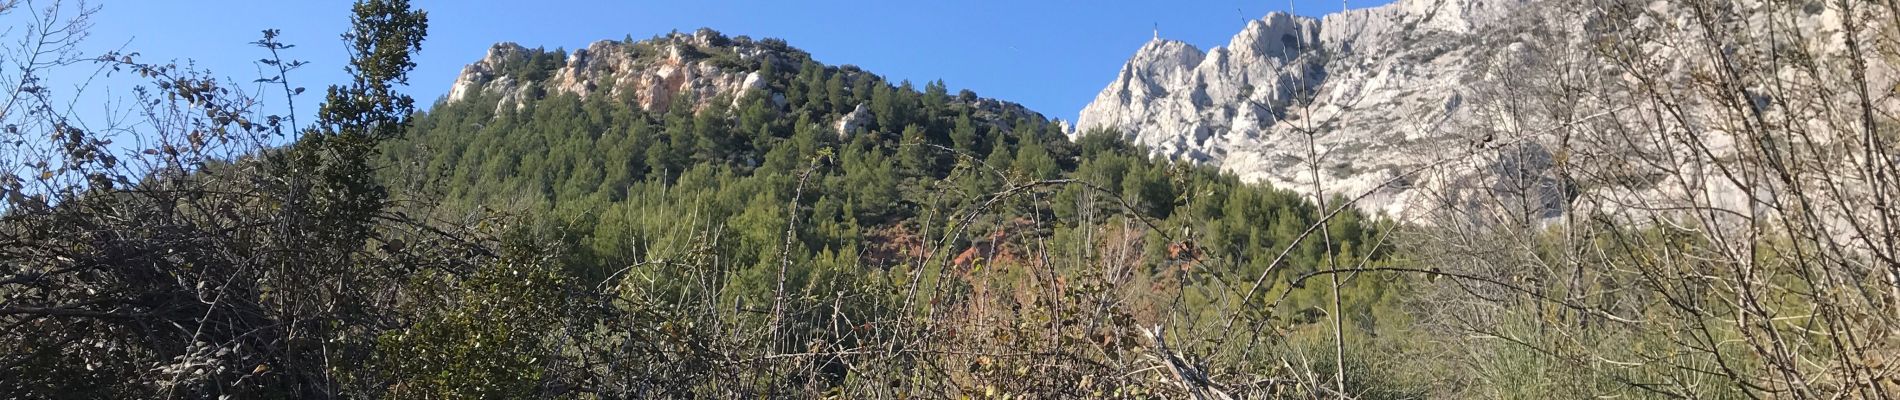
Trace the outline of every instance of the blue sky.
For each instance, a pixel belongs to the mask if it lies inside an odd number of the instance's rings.
[[[494,42],[511,41],[530,46],[577,48],[600,39],[645,38],[671,31],[711,27],[732,36],[780,37],[828,64],[853,64],[896,80],[927,81],[941,78],[954,90],[968,88],[984,96],[1019,102],[1052,117],[1069,120],[1112,79],[1124,60],[1150,38],[1152,28],[1158,24],[1162,36],[1205,48],[1224,44],[1249,19],[1288,9],[1300,15],[1314,15],[1382,4],[1390,0],[1200,1],[834,1],[564,1],[412,0],[413,5],[430,12],[431,28],[408,91],[422,103],[429,104],[445,93],[462,66],[479,58]],[[298,45],[287,56],[311,62],[292,76],[294,82],[310,88],[298,103],[314,106],[324,84],[343,80],[344,48],[336,36],[346,28],[349,1],[175,0],[93,0],[101,9],[87,47],[95,52],[123,47],[141,52],[146,60],[191,59],[221,75],[247,81],[258,76],[255,60],[265,55],[250,44],[265,27],[283,30],[285,41]]]

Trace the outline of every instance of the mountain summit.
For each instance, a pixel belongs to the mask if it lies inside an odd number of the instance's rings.
[[[841,135],[861,129],[895,133],[903,126],[873,126],[879,112],[872,102],[849,98],[850,92],[872,90],[859,83],[883,80],[854,66],[818,67],[810,54],[775,38],[754,39],[743,35],[730,37],[713,29],[702,28],[690,33],[674,32],[644,40],[601,40],[574,51],[531,49],[511,42],[495,43],[483,58],[466,66],[458,76],[445,100],[452,103],[480,96],[494,96],[497,108],[525,108],[529,102],[554,95],[571,94],[583,99],[594,96],[630,103],[646,113],[666,113],[671,107],[685,105],[701,111],[715,101],[729,102],[727,106],[738,107],[747,96],[756,93],[769,99],[775,109],[804,101],[806,96],[826,96],[841,109],[826,122]],[[1024,119],[1042,120],[1046,117],[1017,103],[981,97],[966,91],[945,100],[969,107],[978,124],[1006,129]],[[835,71],[838,88],[801,87],[789,94],[790,85],[780,81],[814,67]]]
[[[1679,2],[1579,4],[1531,0],[1403,0],[1382,6],[1341,12],[1314,19],[1275,13],[1248,24],[1229,45],[1204,52],[1182,43],[1158,39],[1143,46],[1079,116],[1076,134],[1106,128],[1171,160],[1213,165],[1246,179],[1313,195],[1353,197],[1360,209],[1410,220],[1440,211],[1472,217],[1478,208],[1508,209],[1522,220],[1545,220],[1585,209],[1626,217],[1653,213],[1626,206],[1635,201],[1712,202],[1739,215],[1751,215],[1747,190],[1708,164],[1746,159],[1748,136],[1715,115],[1753,109],[1763,115],[1826,113],[1838,95],[1862,90],[1833,82],[1867,80],[1871,87],[1890,87],[1896,75],[1890,63],[1849,61],[1875,54],[1855,44],[1879,41],[1882,27],[1847,25],[1842,13],[1815,2],[1769,6],[1748,1],[1703,11]],[[1812,56],[1827,68],[1746,71],[1732,65],[1740,60],[1768,63]],[[1673,135],[1655,115],[1672,115],[1693,137],[1633,141],[1632,132]],[[1699,158],[1669,155],[1671,142],[1715,142]],[[1738,24],[1712,33],[1695,24],[1707,21]],[[1617,201],[1577,201],[1594,193],[1614,197]],[[1832,128],[1809,136],[1860,135]],[[1856,17],[1883,21],[1884,15],[1862,9]],[[1826,87],[1826,91],[1788,90],[1798,84]],[[1869,98],[1866,107],[1891,107],[1890,102]],[[1708,21],[1691,18],[1700,12],[1720,13]],[[1632,154],[1656,155],[1656,160],[1632,161]],[[1712,37],[1734,42],[1703,46]]]
[[[549,92],[575,94],[584,98],[597,93],[609,96],[626,96],[646,111],[664,112],[675,96],[684,94],[697,99],[710,99],[724,93],[735,99],[766,85],[756,67],[765,63],[794,67],[797,59],[809,59],[809,55],[777,40],[732,39],[710,29],[702,29],[692,34],[674,33],[639,42],[602,40],[570,53],[531,50],[514,43],[499,43],[491,47],[484,58],[465,67],[456,80],[448,96],[448,101],[458,101],[480,93],[500,96],[502,105],[522,106],[522,99],[544,96]]]
[[[1315,174],[1306,159],[1318,153],[1320,191],[1348,196],[1377,191],[1359,204],[1366,209],[1398,215],[1416,204],[1400,175],[1407,169],[1430,161],[1420,149],[1449,146],[1468,141],[1446,130],[1446,124],[1467,111],[1466,101],[1494,59],[1510,53],[1506,16],[1525,11],[1526,2],[1517,0],[1406,0],[1374,8],[1344,11],[1315,19],[1276,12],[1247,24],[1226,46],[1203,51],[1187,44],[1158,38],[1144,45],[1078,117],[1078,133],[1100,128],[1118,131],[1129,141],[1149,147],[1153,155],[1179,161],[1213,164],[1247,179],[1312,194]]]

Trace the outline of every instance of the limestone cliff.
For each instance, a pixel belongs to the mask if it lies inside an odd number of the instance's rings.
[[[1552,0],[1400,0],[1386,5],[1309,18],[1276,13],[1248,24],[1225,46],[1206,51],[1160,38],[1143,45],[1079,116],[1074,135],[1105,128],[1172,160],[1216,165],[1245,179],[1311,194],[1364,196],[1357,207],[1404,219],[1446,209],[1467,213],[1474,207],[1513,208],[1530,218],[1554,218],[1577,209],[1628,209],[1619,203],[1575,204],[1585,191],[1637,200],[1707,196],[1747,214],[1746,194],[1716,178],[1714,171],[1697,163],[1723,163],[1737,158],[1736,139],[1715,114],[1732,93],[1697,91],[1726,68],[1708,55],[1715,51],[1738,59],[1798,48],[1821,59],[1818,71],[1761,69],[1739,79],[1764,83],[1742,88],[1765,114],[1824,112],[1791,83],[1823,89],[1853,79],[1804,80],[1803,75],[1865,73],[1877,88],[1892,80],[1892,66],[1879,63],[1856,67],[1838,57],[1851,51],[1845,37],[1884,34],[1878,26],[1848,27],[1831,2],[1723,2],[1712,21],[1737,27],[1708,34],[1683,2],[1619,0],[1585,4]],[[1629,166],[1632,152],[1681,150],[1644,148],[1645,136],[1674,123],[1713,145],[1695,157],[1663,157],[1660,165]],[[1652,122],[1641,116],[1666,104],[1682,106],[1680,121]],[[1642,84],[1666,95],[1661,99],[1640,95]],[[1659,170],[1701,170],[1665,178]],[[1578,175],[1601,180],[1580,183]],[[1762,55],[1763,66],[1777,59]]]
[[[789,60],[787,49],[749,40],[735,41],[711,30],[703,29],[691,35],[676,33],[641,42],[602,40],[566,55],[550,74],[538,69],[546,66],[528,65],[526,71],[510,71],[508,66],[531,63],[536,52],[513,43],[495,44],[483,59],[465,67],[456,80],[448,96],[448,101],[458,101],[479,92],[499,96],[501,105],[520,105],[523,99],[549,93],[570,93],[584,97],[596,95],[626,96],[648,111],[662,112],[672,104],[675,96],[686,95],[703,102],[725,94],[734,100],[750,91],[763,88],[765,83],[757,72],[747,66],[769,61],[786,64]]]
[[[1491,59],[1509,51],[1492,43],[1504,28],[1501,20],[1526,4],[1518,0],[1405,0],[1375,8],[1345,11],[1314,19],[1277,12],[1249,23],[1227,45],[1204,52],[1187,44],[1158,38],[1144,45],[1078,118],[1078,133],[1097,128],[1111,129],[1160,156],[1180,161],[1216,164],[1247,179],[1312,193],[1315,172],[1306,160],[1319,155],[1319,180],[1328,194],[1352,194],[1377,190],[1361,206],[1374,212],[1401,213],[1412,204],[1401,173],[1428,160],[1426,149],[1457,145],[1465,140],[1446,128],[1465,111],[1470,82],[1478,81]],[[1540,149],[1525,148],[1533,157]]]

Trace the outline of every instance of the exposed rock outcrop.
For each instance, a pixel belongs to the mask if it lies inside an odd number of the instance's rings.
[[[483,59],[464,68],[448,95],[448,101],[458,101],[480,92],[500,96],[502,106],[523,104],[522,100],[538,94],[526,81],[536,81],[539,90],[549,93],[569,93],[581,96],[627,96],[646,111],[663,112],[674,103],[675,96],[686,95],[694,99],[696,108],[724,94],[734,102],[751,91],[765,89],[767,83],[758,73],[747,66],[768,61],[784,65],[790,61],[788,56],[759,42],[731,39],[709,29],[702,29],[691,35],[676,33],[641,42],[602,40],[565,55],[564,64],[545,77],[536,75],[538,66],[530,65],[525,72],[504,70],[534,56],[536,52],[513,43],[495,44]]]
[[[1120,130],[1129,141],[1149,147],[1158,154],[1172,159],[1202,162],[1220,162],[1233,147],[1257,138],[1278,121],[1286,106],[1315,87],[1323,77],[1316,57],[1308,57],[1307,45],[1318,42],[1319,21],[1277,12],[1262,20],[1253,21],[1227,46],[1204,52],[1185,43],[1157,38],[1143,46],[1108,87],[1079,116],[1076,127],[1083,129],[1105,127]]]
[[[1298,192],[1353,196],[1370,192],[1358,205],[1365,210],[1396,216],[1417,208],[1457,202],[1455,193],[1468,188],[1491,189],[1497,180],[1476,176],[1508,169],[1523,174],[1524,161],[1492,150],[1449,161],[1468,165],[1455,174],[1419,173],[1414,170],[1429,163],[1448,163],[1444,156],[1472,148],[1477,138],[1462,128],[1472,125],[1471,98],[1494,64],[1513,55],[1512,36],[1503,18],[1523,11],[1525,0],[1402,0],[1385,6],[1334,13],[1318,19],[1275,13],[1251,22],[1226,45],[1204,53],[1187,44],[1159,39],[1144,45],[1078,118],[1076,135],[1098,127],[1110,129],[1168,159],[1217,165],[1248,180],[1266,182]],[[1536,214],[1551,215],[1564,207],[1569,185],[1546,175],[1538,178],[1523,203],[1549,208]],[[1521,152],[1538,153],[1538,148],[1512,148]]]
[[[464,67],[444,101],[457,102],[480,96],[494,96],[498,109],[520,109],[533,100],[556,94],[571,94],[584,98],[604,96],[615,101],[627,101],[648,112],[665,112],[675,105],[688,104],[698,110],[711,106],[715,100],[725,99],[734,106],[755,92],[764,93],[777,108],[788,106],[783,82],[812,56],[777,39],[754,40],[745,36],[729,37],[710,29],[700,29],[689,35],[677,32],[644,40],[598,41],[570,53],[532,49],[506,42],[494,45],[482,59]],[[978,97],[973,93],[962,93],[950,100],[969,107],[973,120],[988,127],[1006,129],[1021,119],[1044,120],[1043,116],[1015,103]],[[876,117],[867,104],[862,104],[826,123],[843,136],[873,125]],[[874,76],[853,66],[830,67],[819,65],[815,66],[842,74],[847,91],[857,90],[859,80]],[[778,71],[776,78],[763,73],[768,64]]]
[[[841,117],[835,127],[835,129],[840,136],[846,136],[860,129],[874,118],[865,104],[858,104],[852,111]]]
[[[1748,25],[1703,36],[1704,22],[1678,2],[1611,1],[1598,5],[1549,0],[1400,0],[1380,7],[1345,11],[1314,19],[1276,13],[1249,24],[1226,46],[1203,52],[1187,44],[1159,39],[1145,44],[1078,118],[1075,135],[1100,127],[1113,130],[1157,155],[1179,161],[1212,164],[1246,179],[1306,193],[1357,197],[1361,209],[1404,219],[1428,214],[1463,218],[1508,212],[1516,219],[1548,219],[1587,209],[1628,216],[1632,204],[1709,203],[1739,216],[1756,213],[1748,199],[1753,195],[1726,181],[1714,165],[1747,157],[1729,121],[1748,119],[1720,105],[1741,90],[1761,114],[1827,116],[1825,100],[1793,87],[1829,88],[1852,80],[1843,56],[1853,52],[1848,36],[1881,35],[1880,27],[1848,27],[1838,8],[1822,2],[1728,1],[1713,19]],[[1740,59],[1799,47],[1826,66],[1817,72],[1772,66],[1775,58],[1760,55],[1751,74],[1779,79],[1771,85],[1697,92],[1727,67],[1708,56],[1716,52]],[[1877,60],[1859,70],[1873,87],[1892,87],[1896,69]],[[1622,54],[1641,54],[1636,66],[1611,59],[1605,45],[1641,41]],[[1654,85],[1679,109],[1666,111],[1652,98],[1639,94],[1645,84]],[[1652,123],[1640,115],[1652,112],[1675,113],[1680,119]],[[1696,154],[1676,147],[1684,134],[1695,136]],[[1803,132],[1804,140],[1821,142],[1837,133]],[[1885,110],[1900,110],[1900,99],[1882,95]],[[1767,28],[1789,30],[1782,33],[1753,32]]]

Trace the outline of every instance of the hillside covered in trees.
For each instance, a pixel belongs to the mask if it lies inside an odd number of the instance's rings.
[[[1208,369],[1159,346],[1163,336],[1194,352],[1257,360],[1289,351],[1317,351],[1327,314],[1349,327],[1354,343],[1370,343],[1375,326],[1406,324],[1393,299],[1406,288],[1401,280],[1357,279],[1345,285],[1347,301],[1332,304],[1322,286],[1296,287],[1285,279],[1332,264],[1367,265],[1387,256],[1379,244],[1387,228],[1350,210],[1323,210],[1290,193],[1242,183],[1212,170],[1151,160],[1109,132],[1069,138],[1058,123],[1014,104],[946,90],[943,83],[892,82],[854,67],[825,65],[781,41],[729,38],[712,31],[595,44],[592,55],[751,77],[742,91],[675,87],[662,104],[634,93],[559,87],[577,53],[498,45],[483,65],[492,80],[412,114],[410,100],[394,91],[426,29],[426,16],[399,2],[369,1],[357,8],[355,36],[357,83],[333,87],[312,126],[245,108],[255,99],[189,67],[141,63],[131,54],[96,60],[152,80],[152,145],[120,157],[106,141],[79,130],[42,167],[41,186],[11,188],[6,296],[6,392],[29,397],[474,397],[921,396],[1030,393],[1144,398],[1180,389],[1168,375]],[[1286,366],[1253,363],[1221,367],[1224,374],[1272,374]],[[282,71],[263,81],[282,85],[296,61],[271,59]],[[1252,389],[1263,393],[1299,389],[1267,381]],[[258,43],[267,51],[287,47],[268,35]],[[74,129],[48,117],[43,129]]]
[[[1015,105],[946,90],[943,83],[892,82],[853,67],[826,66],[791,47],[703,30],[642,41],[597,43],[581,53],[500,47],[507,56],[486,68],[521,77],[512,88],[445,101],[417,119],[409,134],[384,146],[387,179],[443,196],[424,213],[455,219],[486,207],[526,217],[539,231],[568,243],[564,268],[588,285],[617,284],[690,316],[693,306],[758,312],[721,313],[719,323],[771,327],[778,343],[728,343],[769,352],[796,352],[820,342],[840,353],[901,340],[936,349],[961,336],[984,348],[1054,351],[1110,340],[1136,344],[1148,340],[1139,333],[1168,318],[1176,329],[1205,335],[1231,328],[1317,329],[1328,306],[1323,288],[1261,287],[1250,303],[1235,296],[1263,274],[1282,280],[1338,263],[1363,266],[1385,256],[1379,243],[1384,228],[1351,210],[1340,211],[1324,228],[1333,241],[1299,240],[1318,227],[1322,211],[1294,194],[1245,183],[1213,170],[1152,160],[1108,131],[1086,134],[1071,142],[1057,123]],[[763,79],[757,89],[698,98],[684,94],[650,111],[628,93],[616,98],[606,87],[576,94],[544,87],[570,59],[614,54],[614,47],[661,65],[713,64]],[[1404,318],[1395,308],[1402,281],[1360,278],[1347,284],[1346,321],[1362,336],[1382,320],[1402,326]],[[1222,351],[1259,353],[1283,343],[1248,343],[1237,335],[1194,345]],[[1002,342],[991,336],[1020,329],[1026,323],[1040,332]],[[956,373],[928,378],[927,382],[980,382]],[[877,358],[841,357],[833,362],[896,365]],[[1094,392],[1045,381],[1036,383],[1083,395]],[[1267,293],[1290,297],[1268,307]],[[747,61],[733,54],[764,47]],[[831,331],[840,323],[857,326],[852,332]],[[506,99],[492,92],[531,94]]]
[[[784,41],[701,31],[597,42],[571,52],[498,44],[465,69],[448,95],[422,108],[403,91],[431,18],[404,0],[357,0],[351,10],[349,80],[329,86],[318,105],[293,104],[303,89],[276,30],[257,38],[263,77],[234,82],[181,62],[151,62],[134,52],[79,54],[91,8],[65,3],[0,10],[33,16],[33,29],[0,32],[0,93],[0,398],[1587,398],[1888,398],[1900,388],[1892,374],[1899,284],[1893,107],[1900,28],[1893,6],[1850,2],[1613,1],[1596,6],[1534,1],[1533,30],[1495,33],[1510,53],[1458,84],[1485,90],[1468,108],[1496,123],[1447,125],[1481,142],[1411,158],[1435,160],[1373,186],[1410,185],[1441,171],[1481,191],[1446,195],[1447,211],[1397,221],[1359,211],[1372,192],[1326,191],[1322,176],[1343,169],[1321,139],[1358,125],[1335,115],[1284,115],[1293,176],[1311,176],[1311,196],[1248,181],[1210,166],[1170,161],[1127,141],[1147,133],[1071,129],[1023,106],[934,83],[895,82],[853,66],[825,64]],[[78,65],[137,79],[128,116],[99,125],[73,109],[49,72]],[[1321,65],[1345,51],[1320,44],[1286,65]],[[1316,90],[1289,85],[1274,93],[1291,106],[1313,106]],[[1528,192],[1554,188],[1562,201],[1526,202]],[[1461,11],[1493,0],[1440,0]],[[1818,25],[1834,35],[1800,36]]]

